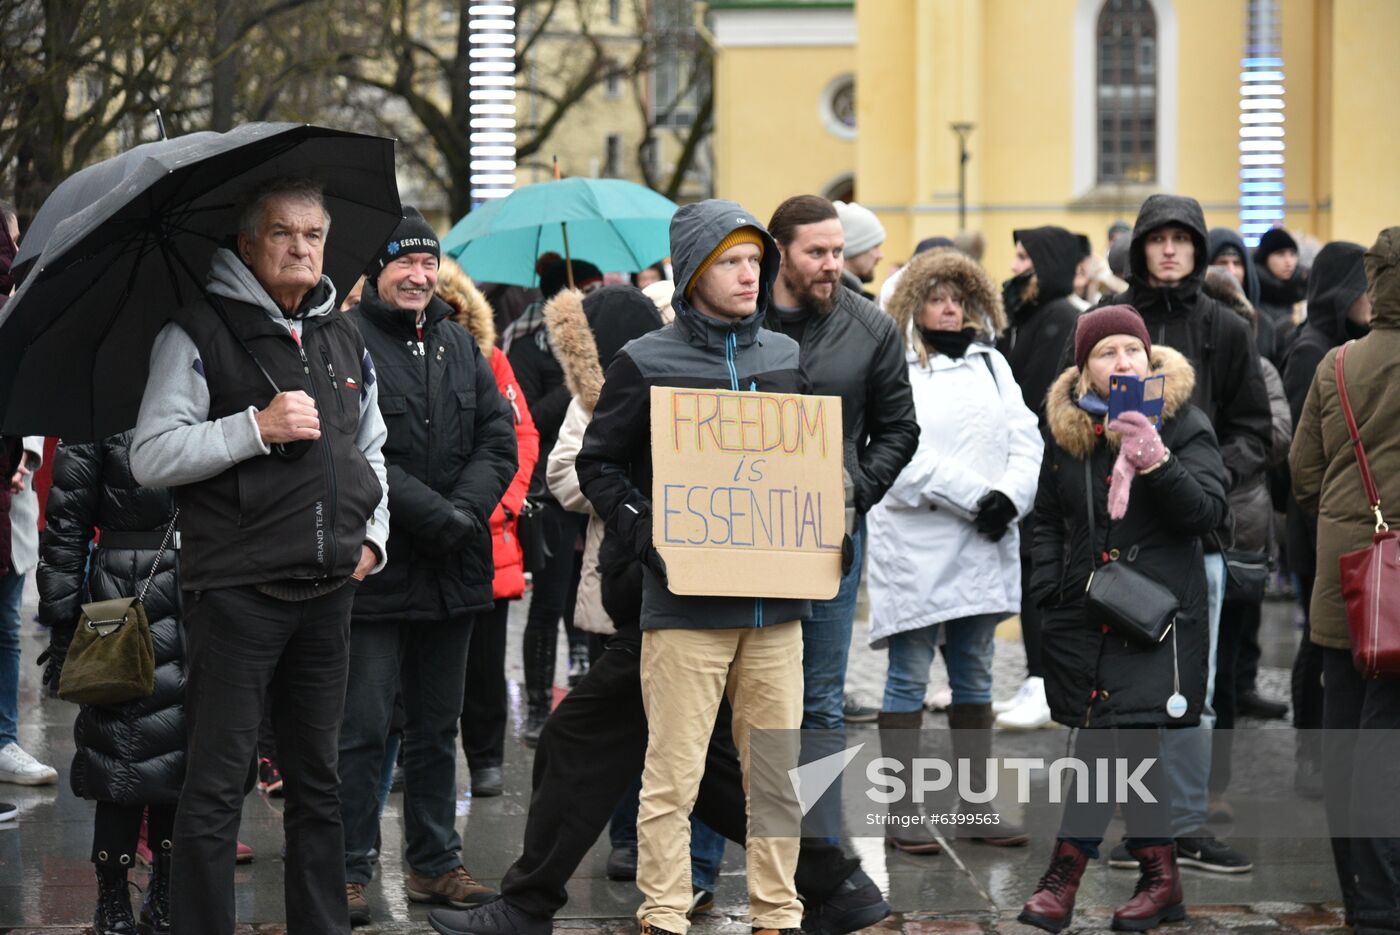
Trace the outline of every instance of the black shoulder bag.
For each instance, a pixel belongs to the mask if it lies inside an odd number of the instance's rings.
[[[1086,458],[1084,469],[1091,574],[1086,587],[1085,605],[1088,619],[1095,624],[1104,625],[1135,643],[1146,646],[1158,645],[1171,630],[1180,605],[1172,591],[1152,578],[1135,569],[1126,561],[1110,561],[1096,568],[1095,548],[1094,495],[1090,460]]]

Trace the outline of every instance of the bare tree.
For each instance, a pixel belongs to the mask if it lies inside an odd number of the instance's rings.
[[[697,166],[712,131],[713,104],[713,49],[695,26],[693,0],[654,0],[647,31],[651,38],[648,61],[633,79],[633,96],[643,122],[644,132],[638,147],[638,161],[645,184],[675,201],[681,194],[689,173]],[[674,162],[663,170],[658,157],[663,138],[680,147]]]
[[[98,4],[69,3],[58,0],[0,0],[0,79],[6,92],[0,105],[0,173],[13,188],[22,226],[27,223],[59,180],[111,151],[115,132],[124,126],[132,137],[140,138],[139,123],[148,122],[160,99],[173,94],[183,77],[174,64],[191,53],[190,7],[180,4],[151,4],[133,0],[113,0]]]

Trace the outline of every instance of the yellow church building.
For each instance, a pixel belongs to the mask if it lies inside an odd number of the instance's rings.
[[[1014,229],[1050,223],[1088,234],[1098,252],[1114,219],[1132,220],[1143,197],[1158,191],[1192,195],[1205,207],[1208,223],[1256,234],[1277,222],[1322,240],[1347,239],[1370,245],[1379,230],[1400,221],[1400,0],[735,0],[714,0],[709,7],[717,54],[714,140],[716,193],[764,217],[786,196],[804,191],[855,199],[878,213],[888,233],[885,255],[902,261],[920,238],[978,229],[987,239],[986,265],[998,276],[1010,265]]]

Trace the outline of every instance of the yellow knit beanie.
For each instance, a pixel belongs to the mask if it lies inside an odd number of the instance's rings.
[[[719,256],[732,247],[742,244],[752,244],[758,246],[761,260],[765,245],[759,230],[752,226],[743,226],[732,231],[720,241],[690,277],[686,285],[685,296],[689,299],[697,281]]]

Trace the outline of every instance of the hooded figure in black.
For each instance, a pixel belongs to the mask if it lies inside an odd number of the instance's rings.
[[[1037,414],[1043,428],[1046,392],[1060,372],[1059,362],[1065,347],[1072,346],[1078,310],[1069,298],[1072,293],[1077,266],[1082,254],[1077,236],[1061,227],[1047,226],[1013,231],[1013,242],[1022,243],[1033,267],[1007,280],[1003,287],[1003,298],[1009,326],[997,343],[997,349],[1005,356],[1020,387],[1027,407]]]
[[[1264,468],[1272,442],[1272,422],[1268,398],[1250,328],[1230,309],[1201,292],[1209,254],[1203,210],[1194,198],[1156,193],[1144,201],[1135,225],[1129,250],[1129,290],[1100,304],[1129,304],[1142,315],[1154,343],[1169,346],[1184,354],[1197,374],[1191,402],[1211,418],[1225,463],[1227,492],[1242,478],[1251,476]],[[1170,224],[1189,231],[1194,248],[1193,268],[1180,282],[1158,285],[1149,275],[1145,251],[1148,234]],[[1072,363],[1072,354],[1066,353],[1065,367]]]
[[[1244,281],[1239,285],[1251,307],[1258,309],[1260,298],[1260,286],[1257,268],[1250,260],[1248,251],[1240,235],[1232,229],[1223,227],[1210,229],[1208,237],[1209,258],[1208,265],[1216,265],[1225,256],[1232,254],[1236,257],[1244,273]],[[1257,315],[1255,325],[1256,345],[1261,355],[1278,366],[1281,358],[1277,327],[1271,315]]]
[[[1367,281],[1363,265],[1364,247],[1352,242],[1336,241],[1325,245],[1316,257],[1309,280],[1307,296],[1307,315],[1285,357],[1282,370],[1284,389],[1295,426],[1299,420],[1317,368],[1330,349],[1369,334],[1369,326],[1355,323],[1348,317],[1352,307],[1366,295]],[[1287,552],[1290,569],[1300,577],[1308,594],[1299,596],[1306,614],[1309,610],[1311,586],[1316,570],[1316,520],[1304,515],[1290,494],[1287,513]],[[1302,644],[1305,650],[1308,644],[1306,637]]]
[[[1307,291],[1309,271],[1300,264],[1296,266],[1287,280],[1281,279],[1268,269],[1268,259],[1271,254],[1283,250],[1292,250],[1296,256],[1299,247],[1292,236],[1283,228],[1275,228],[1266,232],[1261,238],[1253,256],[1253,265],[1259,281],[1259,300],[1254,303],[1259,310],[1280,325],[1280,333],[1286,337],[1292,330],[1293,306],[1303,299]]]

